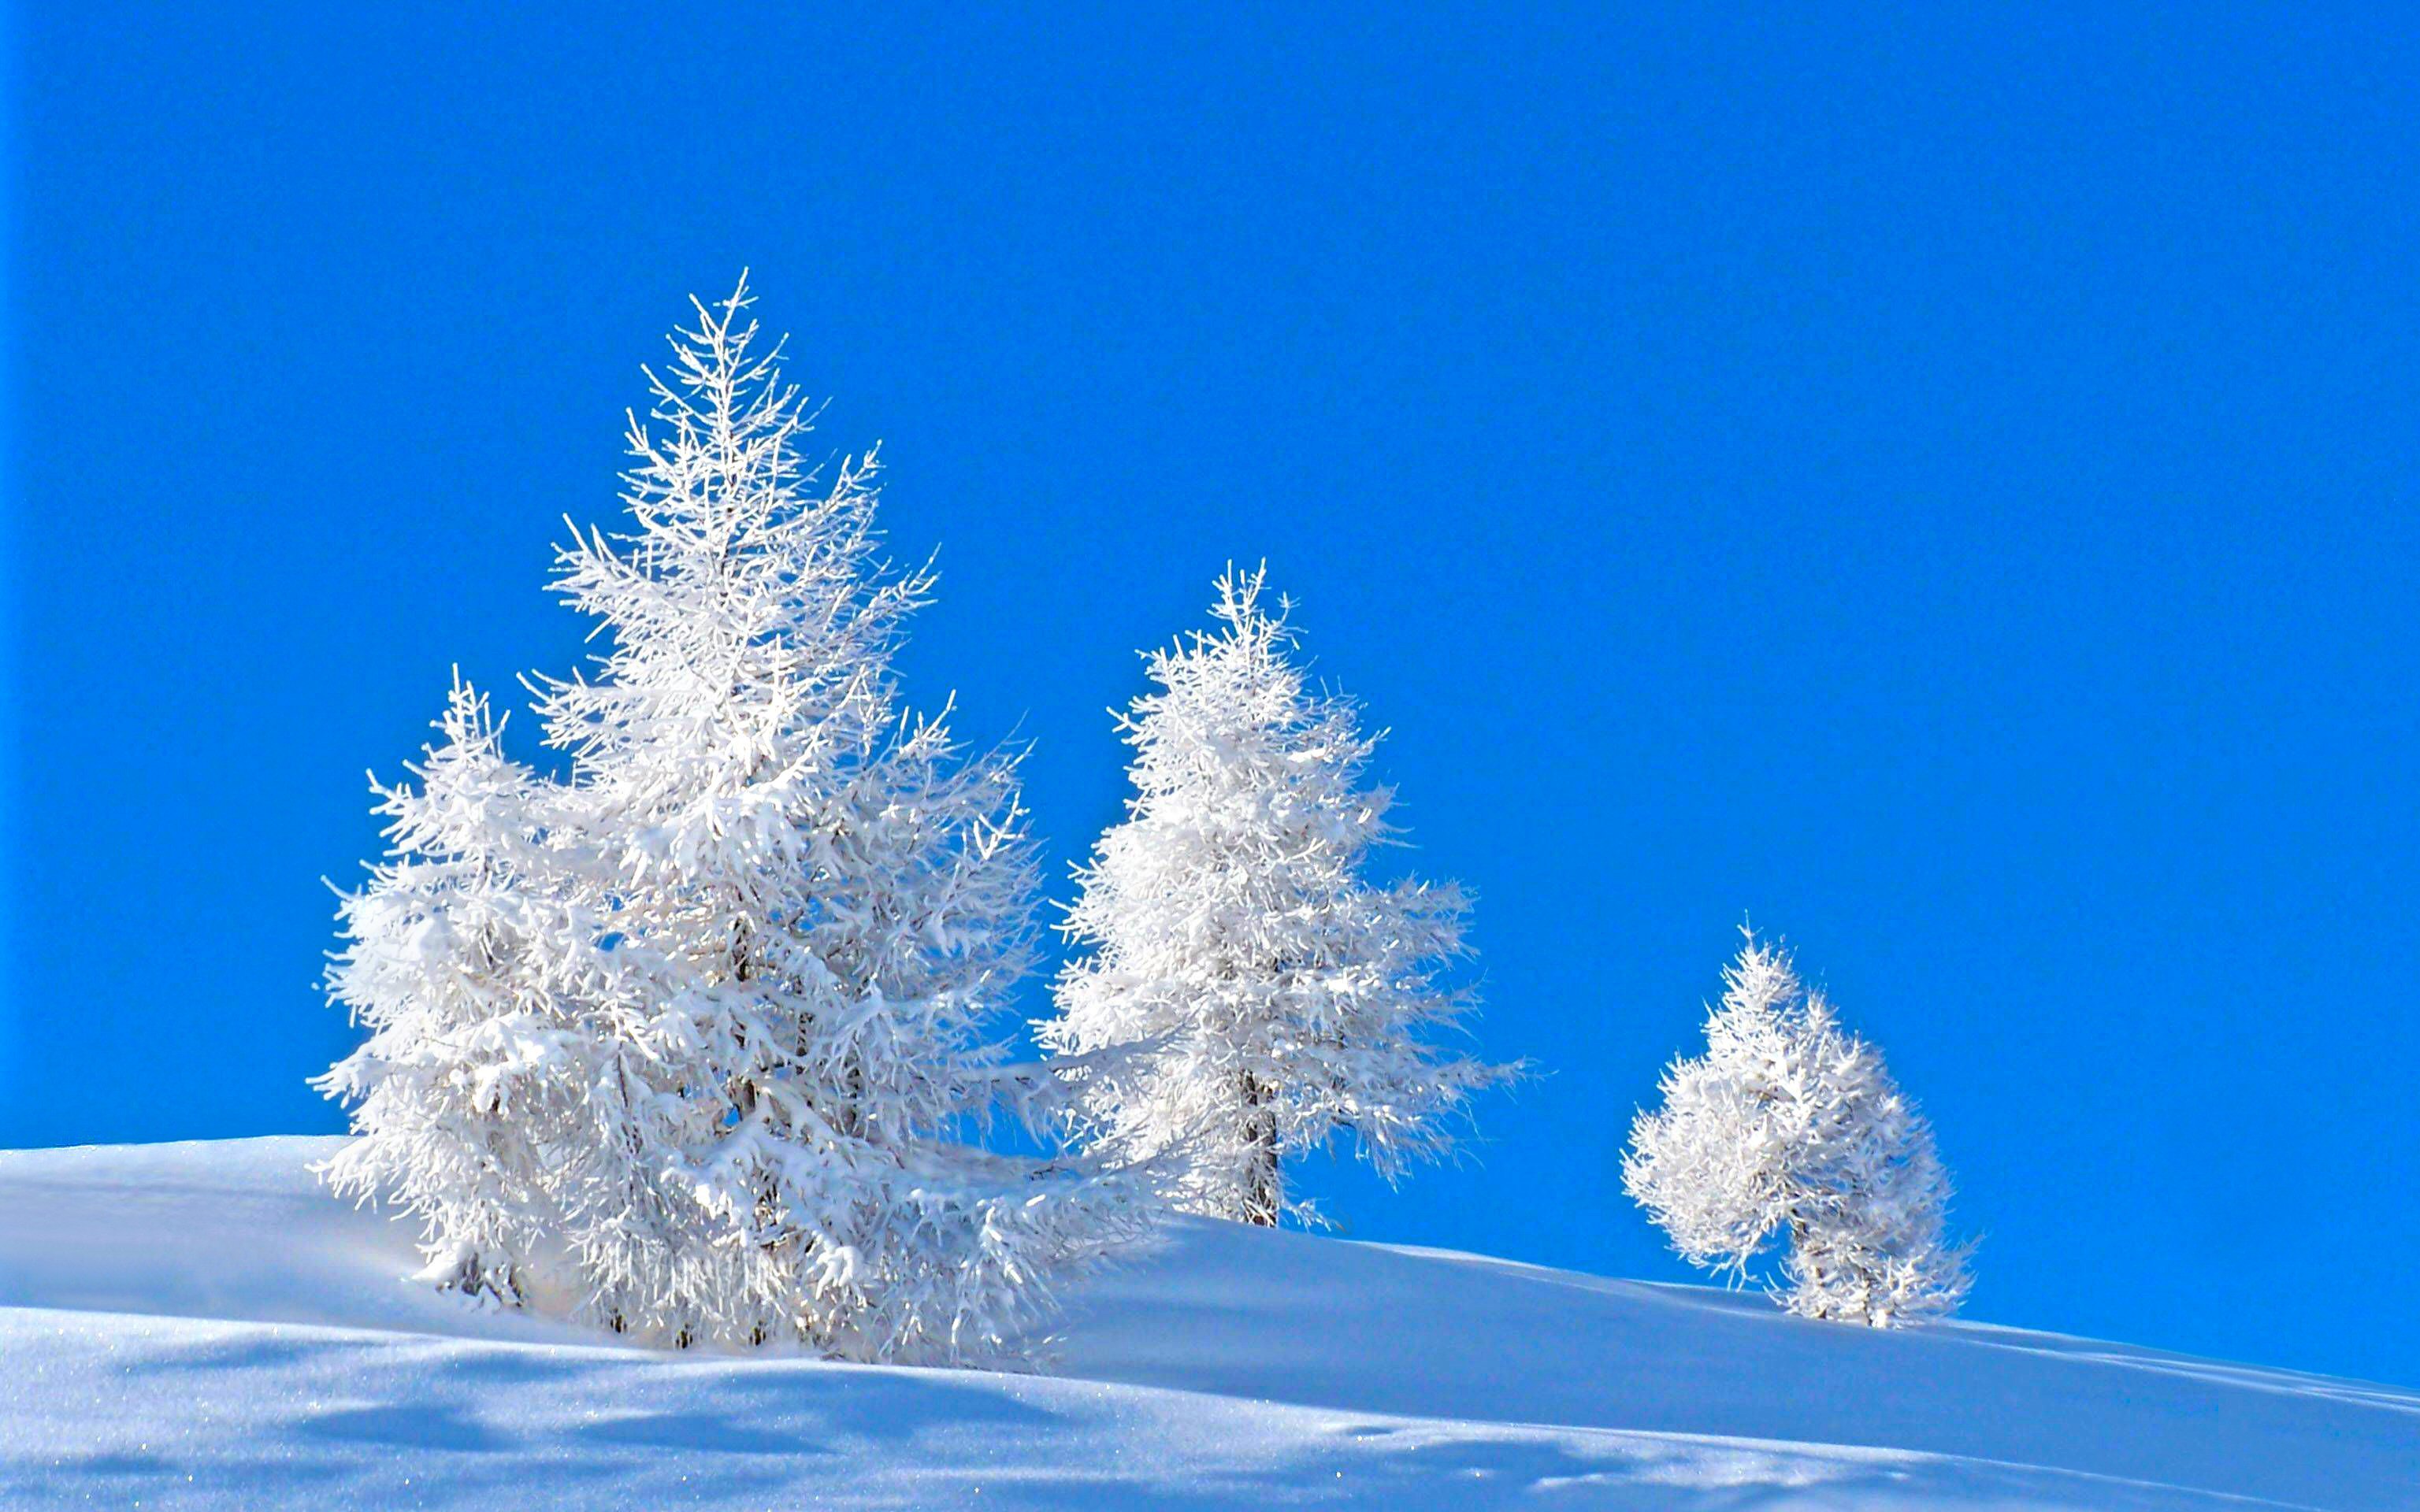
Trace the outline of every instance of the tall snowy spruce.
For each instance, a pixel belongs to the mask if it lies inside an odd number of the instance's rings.
[[[538,705],[549,743],[571,752],[570,779],[546,783],[501,764],[489,732],[470,742],[502,795],[469,837],[396,833],[415,856],[384,867],[343,916],[353,939],[334,971],[334,994],[373,1027],[372,1042],[328,1077],[329,1090],[354,1102],[358,1138],[333,1168],[343,1190],[400,1197],[428,1224],[432,1272],[514,1297],[527,1276],[561,1286],[578,1315],[675,1343],[793,1341],[834,1357],[910,1362],[1002,1361],[1051,1309],[1054,1285],[1146,1221],[1129,1180],[1086,1159],[997,1155],[974,1138],[1003,1107],[1042,1127],[1058,1116],[1050,1073],[1007,1063],[1001,1009],[1031,961],[1034,877],[1013,757],[961,754],[941,721],[901,713],[891,666],[906,616],[928,595],[929,573],[891,571],[877,557],[874,456],[841,460],[825,483],[800,460],[809,418],[750,321],[745,285],[677,335],[649,418],[631,420],[628,534],[585,533],[562,553],[557,589],[612,635],[596,676],[548,682]],[[470,933],[451,921],[500,892],[517,925]],[[463,1063],[465,1036],[495,1038],[504,1072]],[[394,805],[437,804],[441,755]],[[415,934],[423,912],[448,920],[434,935]]]
[[[1706,1055],[1676,1060],[1662,1078],[1663,1108],[1638,1116],[1623,1165],[1624,1186],[1694,1265],[1744,1279],[1776,1236],[1788,1242],[1778,1276],[1764,1279],[1785,1307],[1800,1316],[1891,1327],[1952,1313],[1968,1289],[1967,1250],[1944,1239],[1949,1187],[1930,1127],[1891,1079],[1873,1046],[1839,1026],[1826,999],[1799,981],[1789,956],[1750,935],[1725,977],[1726,993],[1708,1019]]]
[[[1347,1134],[1386,1179],[1452,1148],[1451,1123],[1474,1090],[1516,1072],[1436,1045],[1470,1005],[1441,975],[1463,955],[1464,897],[1456,887],[1408,881],[1374,887],[1362,874],[1371,848],[1390,839],[1388,790],[1360,784],[1376,739],[1362,734],[1355,703],[1308,690],[1283,615],[1263,609],[1264,570],[1218,580],[1217,630],[1150,655],[1147,670],[1159,689],[1138,699],[1120,725],[1135,753],[1128,817],[1101,838],[1063,929],[1086,949],[1057,982],[1058,1016],[1041,1027],[1045,1043],[1062,1054],[1103,1057],[1084,1076],[1078,1118],[1102,1155],[1168,1172],[1180,1209],[1260,1225],[1312,1215],[1284,1194],[1284,1161]]]

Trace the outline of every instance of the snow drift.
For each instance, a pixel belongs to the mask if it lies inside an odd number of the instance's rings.
[[[2420,1507],[2420,1394],[1965,1322],[1896,1334],[1792,1319],[1757,1296],[1609,1280],[1472,1257],[1184,1221],[1162,1244],[1093,1286],[1066,1323],[1048,1374],[1016,1376],[622,1349],[567,1326],[473,1305],[400,1279],[419,1263],[400,1226],[329,1199],[304,1169],[335,1141],[283,1138],[0,1154],[0,1506],[339,1507],[1223,1507],[1280,1504],[1418,1507],[2026,1508]]]

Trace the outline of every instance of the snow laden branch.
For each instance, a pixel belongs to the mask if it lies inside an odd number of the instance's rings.
[[[509,1302],[558,1298],[578,1316],[674,1343],[785,1341],[846,1359],[979,1363],[1005,1359],[1051,1311],[1055,1285],[1146,1221],[1140,1187],[1094,1159],[1002,1157],[970,1141],[997,1109],[1046,1129],[1063,1120],[1060,1078],[1008,1066],[1002,1010],[1033,959],[1035,877],[1014,755],[962,752],[945,721],[902,711],[891,665],[908,615],[930,594],[929,570],[894,571],[879,557],[874,453],[811,470],[800,456],[811,417],[752,320],[744,284],[675,336],[646,416],[630,418],[624,532],[579,531],[561,552],[554,588],[608,639],[594,672],[537,685],[546,740],[572,756],[568,780],[546,780],[505,760],[477,696],[458,687],[415,788],[380,789],[394,852],[344,908],[331,991],[371,1033],[320,1085],[352,1105],[356,1136],[327,1172],[340,1191],[394,1199],[424,1223],[430,1278]]]
[[[1284,1162],[1345,1134],[1388,1180],[1454,1147],[1452,1122],[1474,1091],[1517,1073],[1437,1045],[1472,1007],[1469,992],[1445,980],[1464,956],[1465,897],[1453,885],[1365,880],[1370,850],[1391,840],[1389,790],[1360,782],[1376,737],[1363,735],[1354,702],[1307,689],[1283,614],[1264,608],[1264,574],[1230,572],[1218,581],[1217,628],[1148,656],[1155,684],[1120,720],[1134,755],[1128,817],[1101,837],[1062,928],[1084,949],[1057,982],[1058,1016],[1041,1027],[1045,1043],[1066,1056],[1130,1051],[1084,1069],[1077,1115],[1094,1149],[1110,1159],[1174,1168],[1175,1202],[1187,1211],[1263,1225],[1309,1212],[1284,1195]]]
[[[1889,1327],[1953,1312],[1968,1289],[1968,1246],[1952,1246],[1943,1237],[1950,1185],[1927,1122],[1891,1079],[1874,1047],[1839,1026],[1826,999],[1802,985],[1787,954],[1748,935],[1738,959],[1725,972],[1726,994],[1708,1018],[1704,1056],[1676,1060],[1662,1078],[1663,1107],[1637,1117],[1623,1165],[1624,1186],[1687,1259],[1704,1269],[1745,1280],[1776,1237],[1788,1242],[1778,1275],[1764,1280],[1785,1307],[1801,1316]]]

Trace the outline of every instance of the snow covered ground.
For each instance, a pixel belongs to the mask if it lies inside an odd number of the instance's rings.
[[[1161,1247],[1091,1288],[1046,1375],[1012,1376],[636,1351],[533,1319],[476,1310],[398,1279],[411,1262],[405,1232],[320,1194],[304,1169],[331,1142],[288,1138],[0,1153],[0,1507],[1195,1507],[2014,1508],[2420,1507],[2420,1394],[2007,1329],[1956,1324],[1896,1335],[1791,1319],[1755,1297],[1601,1279],[1474,1257],[1186,1223]]]

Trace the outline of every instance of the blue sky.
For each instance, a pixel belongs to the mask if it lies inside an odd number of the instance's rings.
[[[376,844],[361,773],[395,774],[438,710],[451,664],[489,687],[574,663],[585,627],[541,591],[561,516],[611,522],[621,414],[684,301],[749,267],[838,448],[885,441],[892,538],[944,570],[905,663],[920,702],[957,690],[966,735],[1032,737],[1030,798],[1060,872],[1119,810],[1122,758],[1104,710],[1141,688],[1138,649],[1198,623],[1221,563],[1266,557],[1326,676],[1368,701],[1424,868],[1476,889],[1490,1054],[1532,1057],[1552,1075],[1484,1105],[1476,1159],[1390,1194],[1350,1166],[1306,1173],[1347,1232],[1660,1279],[1686,1275],[1617,1187],[1626,1120],[1696,1028],[1743,915],[1785,936],[1933,1116],[1979,1251],[1972,1317],[2412,1382],[2420,1339],[2403,1273],[2419,1239],[2414,857],[2420,360],[2412,34],[2352,8],[1904,12],[1433,11],[1377,22],[1289,7],[1185,19],[798,8],[565,16],[47,4],[15,11],[10,131],[8,949],[0,999],[0,1144],[156,1139],[338,1128],[304,1082],[351,1038],[315,989],[332,899]]]

